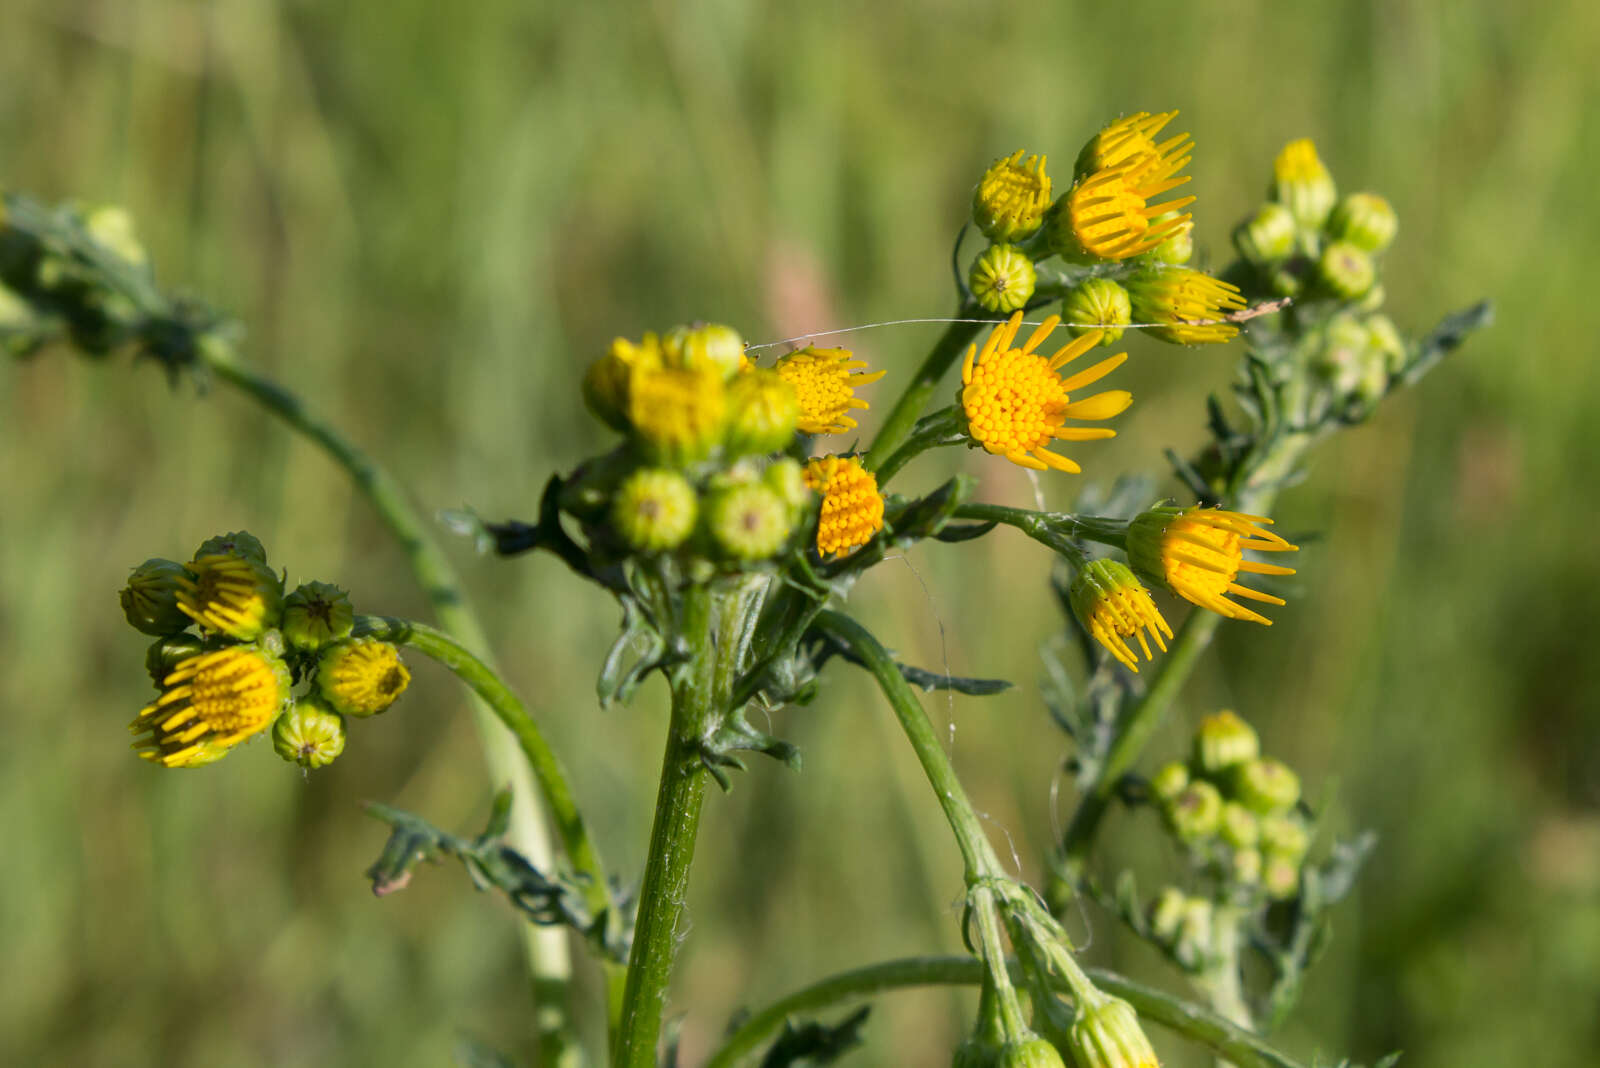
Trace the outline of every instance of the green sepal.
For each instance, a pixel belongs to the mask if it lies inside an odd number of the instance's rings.
[[[801,752],[793,744],[754,728],[746,718],[744,708],[739,708],[728,714],[710,736],[701,740],[698,747],[701,763],[725,792],[731,790],[732,782],[726,769],[747,770],[745,764],[733,753],[742,751],[757,752],[776,760],[795,771],[801,770]]]

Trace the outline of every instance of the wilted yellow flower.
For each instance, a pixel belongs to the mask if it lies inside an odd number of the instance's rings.
[[[281,579],[259,560],[229,553],[213,553],[199,557],[185,566],[191,577],[180,581],[177,597],[178,609],[206,628],[243,641],[251,641],[278,622],[283,599]]]
[[[317,688],[333,709],[342,714],[364,717],[383,712],[403,693],[409,684],[410,674],[394,645],[374,638],[358,638],[337,643],[327,648],[318,659]]]
[[[1147,112],[1139,112],[1110,123],[1089,140],[1080,152],[1075,165],[1075,176],[1081,178],[1103,170],[1122,167],[1135,182],[1163,168],[1169,175],[1184,167],[1192,156],[1193,142],[1188,133],[1176,135],[1157,145],[1153,138],[1179,113],[1175,110],[1153,115]]]
[[[255,648],[232,646],[185,659],[163,680],[164,691],[154,703],[145,707],[130,725],[132,732],[150,735],[134,744],[144,759],[170,767],[197,767],[222,758],[233,746],[270,726],[288,690],[288,672],[281,660]]]
[[[711,368],[660,368],[635,370],[630,380],[628,413],[632,427],[654,456],[671,464],[691,463],[706,458],[721,440],[726,409],[725,388],[721,373]]]
[[[1167,507],[1148,510],[1131,521],[1126,539],[1129,558],[1138,569],[1163,583],[1173,592],[1195,604],[1227,617],[1270,625],[1271,620],[1231,600],[1225,594],[1278,605],[1286,603],[1281,598],[1245,588],[1235,581],[1240,572],[1274,575],[1292,575],[1295,569],[1243,559],[1243,550],[1294,551],[1297,547],[1259,525],[1272,523],[1267,518],[1218,509]]]
[[[1138,672],[1137,659],[1126,639],[1136,638],[1146,660],[1154,659],[1149,645],[1152,638],[1161,652],[1166,650],[1164,639],[1174,635],[1155,605],[1149,592],[1126,565],[1111,559],[1099,559],[1082,567],[1069,590],[1069,602],[1080,623],[1120,662],[1134,672]]]
[[[868,402],[854,397],[854,389],[882,378],[886,371],[864,373],[860,370],[868,366],[866,362],[852,359],[852,351],[844,349],[818,349],[810,346],[779,358],[774,368],[794,389],[800,404],[799,431],[810,434],[843,433],[858,426],[850,411],[868,409]]]
[[[866,470],[855,457],[829,456],[813,460],[805,466],[804,475],[806,485],[823,496],[817,538],[817,549],[820,555],[839,557],[868,542],[877,531],[883,528],[884,502],[874,474]]]
[[[1131,394],[1121,390],[1103,392],[1072,402],[1068,393],[1098,380],[1126,360],[1126,353],[1109,357],[1063,380],[1057,369],[1093,348],[1101,339],[1098,330],[1077,338],[1048,358],[1035,352],[1061,322],[1058,316],[1047,317],[1020,349],[1010,347],[1023,320],[1019,311],[1006,323],[992,330],[981,351],[975,344],[970,346],[963,365],[960,401],[967,420],[969,436],[976,444],[1021,466],[1039,470],[1050,468],[1071,472],[1082,470],[1076,463],[1049,450],[1054,440],[1081,441],[1115,437],[1111,428],[1065,426],[1066,420],[1104,420],[1119,414],[1131,404]]]
[[[973,220],[984,235],[994,242],[1011,242],[1023,239],[1037,231],[1050,204],[1051,182],[1045,170],[1045,156],[1029,156],[1024,163],[1024,150],[1019,150],[1012,155],[995,161],[984,174],[974,194]]]
[[[628,429],[630,386],[634,372],[660,368],[664,362],[664,354],[658,336],[648,332],[638,343],[622,338],[615,339],[606,354],[591,364],[582,383],[582,390],[585,401],[595,415],[614,429],[624,431]]]
[[[1181,267],[1164,267],[1138,273],[1124,283],[1131,297],[1134,318],[1139,321],[1165,324],[1148,331],[1153,337],[1177,344],[1222,343],[1237,335],[1239,327],[1224,318],[1246,304],[1237,287],[1198,271]]]

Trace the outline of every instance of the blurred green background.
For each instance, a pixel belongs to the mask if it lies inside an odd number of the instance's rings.
[[[1530,8],[1439,0],[1178,5],[796,5],[257,0],[8,0],[0,26],[0,184],[44,197],[126,205],[168,284],[200,294],[249,324],[248,350],[402,475],[423,505],[528,517],[544,480],[607,442],[575,399],[580,368],[613,336],[713,317],[760,341],[862,322],[949,312],[948,246],[980,169],[1019,146],[1050,153],[1058,177],[1096,126],[1128,110],[1177,108],[1198,142],[1193,185],[1202,255],[1226,261],[1228,227],[1257,202],[1281,143],[1311,135],[1343,187],[1385,192],[1403,221],[1387,266],[1388,312],[1410,330],[1487,294],[1500,321],[1368,426],[1329,446],[1278,510],[1283,528],[1327,535],[1300,554],[1302,586],[1271,629],[1230,627],[1151,756],[1176,752],[1199,715],[1228,704],[1259,723],[1268,749],[1299,767],[1313,796],[1336,787],[1335,824],[1378,829],[1382,844],[1282,1041],[1306,1060],[1405,1049],[1414,1068],[1600,1063],[1600,664],[1584,617],[1600,599],[1590,476],[1600,455],[1594,363],[1600,5],[1554,0]],[[398,555],[331,464],[230,392],[170,386],[155,365],[93,364],[59,351],[0,370],[0,786],[6,838],[0,893],[0,1062],[33,1065],[444,1064],[462,1031],[516,1051],[530,1035],[512,916],[450,868],[423,871],[406,892],[375,902],[360,876],[385,836],[358,804],[383,799],[460,830],[480,826],[489,797],[468,712],[444,672],[423,663],[404,703],[357,730],[341,763],[306,778],[258,744],[198,774],[159,774],[131,757],[124,725],[147,696],[142,640],[122,623],[115,596],[130,567],[152,554],[183,558],[206,535],[246,526],[292,576],[344,583],[365,610],[424,615]],[[709,806],[674,1000],[692,1064],[735,1010],[867,958],[958,949],[959,862],[935,805],[884,707],[860,680],[835,667],[818,702],[773,724],[806,751],[801,775],[761,762]],[[851,605],[909,660],[1023,683],[999,699],[929,700],[974,798],[1037,877],[1064,745],[1038,700],[1039,649],[1056,631],[1042,552],[1005,531],[970,545],[920,547],[860,585]],[[549,559],[485,560],[453,544],[510,673],[561,748],[610,858],[630,880],[641,867],[663,718],[660,694],[601,713],[591,687],[617,609]],[[1161,466],[1160,447],[1200,442],[1203,394],[1225,387],[1236,351],[1176,350],[1140,338],[1126,376],[1139,397],[1115,442],[1078,448],[1090,479]],[[969,999],[935,991],[882,1000],[853,1064],[940,1064],[969,1022]],[[1093,960],[1171,983],[1153,956],[1092,911],[1076,924]],[[965,464],[995,501],[1032,500],[1024,474],[977,454],[924,459],[908,487]],[[859,334],[858,352],[906,373],[939,329],[920,325]],[[1160,870],[1149,826],[1121,817],[1108,828],[1103,866]],[[1044,496],[1065,505],[1082,479],[1050,475]],[[1170,1064],[1203,1063],[1165,1040]]]

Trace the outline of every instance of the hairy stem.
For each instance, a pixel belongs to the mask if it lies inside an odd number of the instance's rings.
[[[684,590],[678,631],[687,646],[688,660],[673,673],[672,708],[644,877],[639,892],[639,908],[612,1057],[613,1068],[655,1068],[664,1004],[676,955],[709,770],[703,762],[705,741],[727,710],[749,630],[749,614],[760,607],[748,585],[725,591],[706,585],[693,585]]]
[[[837,974],[806,987],[746,1017],[706,1064],[706,1068],[732,1068],[758,1049],[788,1018],[824,1011],[844,1003],[890,991],[930,985],[980,985],[984,974],[984,962],[971,956],[929,956],[884,962]],[[1141,1016],[1245,1068],[1302,1068],[1297,1062],[1277,1052],[1250,1033],[1199,1007],[1111,972],[1093,970],[1088,974],[1097,988],[1130,1002]],[[1053,979],[1058,991],[1068,992],[1066,981]],[[1014,978],[1021,980],[1020,968],[1013,963],[1010,970]]]

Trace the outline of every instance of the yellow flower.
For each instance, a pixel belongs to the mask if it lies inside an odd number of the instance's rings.
[[[1308,230],[1320,229],[1327,220],[1335,204],[1337,193],[1333,178],[1321,160],[1311,139],[1300,139],[1288,143],[1274,161],[1274,180],[1272,193],[1276,201],[1288,207],[1297,222]]]
[[[404,692],[411,677],[394,645],[374,638],[358,638],[337,643],[327,648],[318,660],[317,688],[333,710],[342,714],[364,717],[383,712]]]
[[[840,557],[871,540],[872,536],[883,527],[884,502],[874,474],[866,470],[855,457],[829,456],[812,460],[805,466],[804,475],[806,485],[823,496],[817,535],[817,551],[824,557]]]
[[[283,599],[281,579],[258,559],[227,553],[210,553],[199,557],[185,566],[192,578],[181,579],[176,599],[179,610],[206,628],[243,641],[251,641],[278,622]]]
[[[984,174],[974,194],[973,219],[978,228],[993,242],[1013,242],[1027,237],[1037,231],[1050,204],[1051,182],[1045,170],[1045,156],[1030,156],[1024,163],[1024,150],[1019,150],[1011,156],[996,160]]]
[[[1175,110],[1154,115],[1140,112],[1112,122],[1091,138],[1081,151],[1075,165],[1075,177],[1084,177],[1103,170],[1123,168],[1130,179],[1137,182],[1159,171],[1169,174],[1175,173],[1188,163],[1194,144],[1188,133],[1176,135],[1158,145],[1153,138],[1179,113]]]
[[[808,434],[844,433],[858,425],[849,413],[854,410],[866,410],[870,405],[854,396],[854,389],[878,381],[886,372],[862,373],[860,369],[868,366],[865,361],[853,360],[850,350],[807,347],[784,356],[777,361],[775,369],[794,389],[800,404],[799,430]]]
[[[1285,600],[1240,586],[1235,580],[1240,572],[1274,575],[1292,575],[1295,569],[1243,559],[1243,550],[1294,551],[1297,547],[1261,526],[1271,519],[1218,509],[1168,507],[1147,510],[1131,522],[1127,538],[1128,555],[1135,567],[1164,583],[1171,591],[1193,603],[1231,619],[1248,620],[1270,626],[1271,620],[1227,598],[1227,594],[1277,605],[1285,605]]]
[[[1120,662],[1134,672],[1138,672],[1137,659],[1126,639],[1136,637],[1146,660],[1154,659],[1149,645],[1152,638],[1161,652],[1166,650],[1164,639],[1174,635],[1156,607],[1148,590],[1141,585],[1127,566],[1110,558],[1091,561],[1080,570],[1069,591],[1069,600],[1075,615],[1092,637],[1099,642]]]
[[[1136,1010],[1127,1002],[1117,998],[1102,995],[1102,1000],[1093,1004],[1080,1004],[1078,1016],[1070,1031],[1069,1042],[1075,1061],[1081,1068],[1159,1068],[1159,1062],[1151,1044],[1140,1026]]]
[[[799,402],[794,388],[777,372],[770,369],[752,368],[735,375],[727,384],[727,405],[729,416],[726,446],[731,455],[761,454],[775,452],[793,441],[800,415]]]
[[[638,344],[622,337],[615,339],[606,354],[591,364],[582,383],[582,390],[585,401],[594,414],[613,429],[624,431],[628,429],[630,386],[634,374],[639,371],[656,369],[662,366],[665,358],[661,344],[656,335],[647,332]]]
[[[142,758],[169,767],[197,767],[219,759],[238,743],[265,729],[273,721],[289,688],[287,669],[280,660],[256,648],[232,646],[183,659],[163,681],[164,691],[154,703],[145,707],[129,726],[134,733],[148,732],[148,737],[134,743]]]
[[[710,368],[660,368],[635,370],[630,380],[628,410],[632,427],[654,456],[665,462],[679,465],[704,460],[721,440],[726,409],[725,388],[721,374]]]
[[[1116,436],[1110,428],[1064,426],[1066,420],[1105,420],[1119,414],[1131,404],[1131,394],[1121,390],[1103,392],[1072,402],[1068,393],[1098,380],[1126,360],[1126,354],[1115,355],[1063,380],[1056,370],[1094,347],[1101,338],[1097,330],[1077,338],[1048,358],[1035,352],[1061,322],[1057,315],[1047,318],[1020,349],[1010,347],[1023,320],[1019,311],[1006,323],[992,330],[981,351],[972,344],[963,365],[960,401],[967,420],[969,436],[976,444],[1021,466],[1039,470],[1050,468],[1071,472],[1082,470],[1076,463],[1047,449],[1055,440],[1084,441]]]
[[[1181,267],[1165,267],[1135,275],[1125,283],[1131,298],[1134,318],[1138,321],[1166,324],[1149,331],[1152,336],[1176,344],[1222,343],[1236,337],[1239,327],[1223,319],[1246,304],[1237,287],[1198,271]]]

